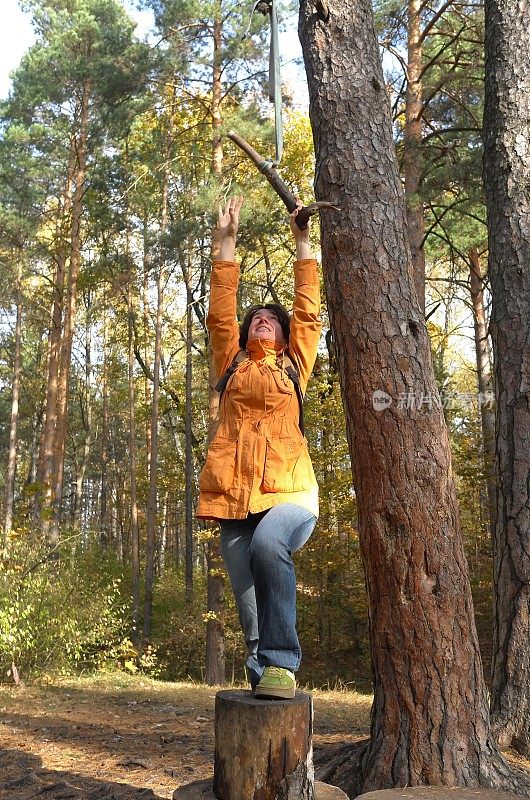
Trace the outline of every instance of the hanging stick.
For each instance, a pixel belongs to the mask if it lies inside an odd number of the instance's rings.
[[[265,159],[241,137],[237,134],[231,131],[227,135],[252,161],[261,173],[264,175],[283,202],[290,214],[297,206],[297,200],[284,183],[270,161]],[[306,229],[310,216],[315,214],[321,209],[333,209],[340,212],[340,209],[331,202],[323,201],[319,201],[302,208],[297,215],[296,220],[298,227],[302,230]]]

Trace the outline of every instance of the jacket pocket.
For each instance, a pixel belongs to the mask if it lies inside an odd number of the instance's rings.
[[[290,438],[267,439],[265,464],[262,487],[265,492],[292,492],[301,491],[306,489],[308,473],[304,468],[304,461],[303,454],[305,450],[305,444],[303,439]]]
[[[235,474],[237,450],[237,440],[233,440],[223,437],[216,437],[211,443],[209,447],[205,463],[200,476],[199,482],[199,486],[202,491],[223,493],[228,491],[233,488],[235,479]]]

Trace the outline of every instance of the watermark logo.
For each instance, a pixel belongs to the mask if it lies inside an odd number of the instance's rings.
[[[382,390],[375,390],[372,396],[372,403],[375,411],[381,412],[389,408],[395,400],[395,408],[399,410],[417,410],[439,408],[454,411],[469,411],[479,408],[493,409],[495,405],[493,393],[485,392],[476,393],[470,392],[446,392],[440,397],[439,393],[423,392],[400,392],[396,398],[392,398],[389,394]]]
[[[390,395],[385,392],[381,390],[377,390],[373,393],[372,400],[374,410],[379,412],[383,411],[389,407],[392,403],[392,399]]]

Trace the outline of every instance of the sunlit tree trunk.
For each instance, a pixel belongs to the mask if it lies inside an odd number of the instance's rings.
[[[191,278],[191,267],[189,263],[186,277],[185,275],[187,304],[186,313],[186,353],[185,376],[185,408],[184,419],[185,441],[185,585],[187,602],[191,603],[193,596],[193,572],[194,544],[193,540],[194,498],[194,486],[193,433],[192,427],[193,419],[192,392],[193,370],[192,366],[193,340],[193,312],[192,308],[193,298],[190,282]]]
[[[129,409],[129,466],[130,500],[131,557],[131,582],[132,603],[131,618],[131,639],[136,646],[139,642],[140,604],[140,549],[136,471],[137,466],[136,425],[134,369],[135,360],[134,347],[134,335],[133,322],[134,318],[133,287],[134,276],[132,260],[129,260],[129,271],[127,289],[128,335],[128,387]],[[127,255],[130,259],[128,243],[129,239],[127,231]]]
[[[424,5],[424,0],[408,0],[408,51],[403,164],[406,205],[408,239],[411,252],[413,273],[417,296],[421,309],[425,310],[425,259],[423,246],[425,232],[424,211],[420,191],[423,172],[422,139],[423,90],[422,77],[423,60],[422,49],[421,11]]]
[[[82,410],[84,418],[85,435],[84,439],[81,459],[76,478],[73,517],[74,527],[79,531],[81,524],[81,512],[84,483],[91,451],[92,435],[92,331],[90,317],[91,300],[89,291],[86,306],[87,312],[85,330],[85,373],[84,404]]]
[[[151,634],[153,594],[155,541],[157,521],[157,477],[158,455],[158,429],[160,385],[160,362],[162,342],[162,327],[164,294],[163,289],[165,277],[165,272],[160,264],[156,278],[157,300],[157,308],[155,328],[155,348],[153,366],[153,383],[152,387],[150,437],[149,476],[149,490],[146,526],[146,560],[144,594],[144,609],[143,632],[144,639],[148,640]]]
[[[146,565],[144,591],[144,609],[143,632],[144,640],[148,640],[151,634],[154,574],[154,564],[157,524],[157,484],[160,375],[162,352],[162,334],[164,303],[164,290],[166,279],[166,270],[165,255],[163,254],[157,269],[156,277],[157,305],[155,332],[155,350],[154,354],[150,438],[149,475],[149,491],[146,526]],[[162,241],[167,230],[169,185],[171,173],[171,159],[173,132],[174,98],[171,98],[169,110],[169,125],[162,197],[160,233]],[[167,245],[163,241],[163,249]]]
[[[336,348],[359,517],[359,539],[367,584],[374,691],[370,742],[355,747],[339,782],[353,795],[372,789],[413,785],[515,786],[490,734],[488,707],[452,475],[449,440],[434,376],[428,335],[414,287],[406,228],[406,210],[394,152],[391,124],[370,0],[337,0],[328,15],[317,11],[310,0],[301,0],[300,31],[309,86],[310,112],[316,151],[316,198],[333,201],[342,211],[322,214],[322,252],[328,307]]]
[[[101,473],[99,523],[100,544],[104,549],[110,546],[110,524],[108,510],[108,473],[109,451],[109,392],[108,369],[108,329],[106,300],[106,295],[104,291],[103,300],[104,305],[103,312],[102,329],[103,333],[102,340],[103,357],[101,378],[102,390],[101,429]]]
[[[44,512],[41,524],[43,535],[48,536],[50,518],[51,487],[56,428],[59,374],[66,272],[68,247],[66,230],[70,225],[72,205],[74,175],[76,163],[76,139],[72,136],[63,200],[63,205],[57,231],[58,243],[52,299],[52,305],[48,346],[46,390],[46,398],[37,469],[37,481],[40,487],[41,494],[35,506],[35,522],[38,512]]]
[[[79,112],[80,128],[76,143],[75,187],[72,204],[72,217],[70,247],[70,263],[64,320],[64,327],[60,351],[60,366],[58,386],[55,437],[53,448],[52,473],[50,486],[51,492],[48,496],[46,505],[54,512],[50,530],[51,542],[58,542],[61,516],[64,470],[68,417],[68,395],[72,347],[74,333],[77,296],[77,285],[81,261],[81,227],[83,212],[83,201],[85,190],[85,179],[90,96],[91,92],[90,82],[86,80],[83,86]]]
[[[17,435],[19,400],[21,367],[22,310],[22,293],[21,289],[22,275],[22,253],[18,251],[15,297],[16,313],[14,345],[14,355],[12,387],[11,413],[9,435],[8,457],[5,484],[5,495],[4,540],[4,550],[8,549],[12,528],[15,488],[15,481],[17,454]]]
[[[225,682],[224,624],[224,580],[219,533],[216,529],[213,536],[208,539],[206,546],[207,570],[207,602],[208,616],[206,636],[206,661],[205,678],[208,685],[217,685]],[[222,121],[221,105],[222,91],[221,51],[222,45],[222,27],[221,4],[218,3],[213,31],[214,42],[212,84],[212,123],[213,129],[212,152],[212,173],[220,179],[222,175],[223,155],[220,132]],[[213,359],[210,355],[209,429],[211,434],[213,422],[217,416],[218,404],[217,393],[211,389],[215,384]]]
[[[149,274],[150,270],[149,257],[149,237],[147,221],[145,217],[143,227],[143,270],[142,293],[142,322],[144,350],[143,354],[144,364],[149,365],[149,340],[150,336],[149,309]],[[147,472],[149,475],[149,462],[151,451],[151,426],[148,418],[146,414],[146,423],[145,427],[147,462]],[[144,396],[145,408],[149,409],[151,405],[151,382],[148,375],[144,374]]]
[[[489,268],[492,298],[490,327],[494,354],[494,383],[496,399],[496,461],[497,489],[494,546],[494,625],[491,703],[493,728],[501,747],[512,746],[522,753],[530,754],[530,380],[530,145],[530,62],[527,54],[530,37],[530,11],[527,3],[508,0],[486,0],[486,86],[484,120],[484,176],[488,217]]]
[[[490,356],[488,342],[488,327],[484,302],[483,281],[481,270],[479,254],[476,248],[472,248],[469,252],[470,264],[470,293],[473,310],[475,345],[477,369],[484,461],[484,471],[486,482],[488,498],[488,512],[491,532],[493,537],[495,528],[495,504],[496,500],[495,489],[495,413],[493,405],[493,390],[490,365]]]

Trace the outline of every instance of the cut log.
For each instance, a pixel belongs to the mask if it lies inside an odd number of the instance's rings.
[[[256,698],[248,691],[235,691],[221,691],[216,695],[215,710],[215,755],[213,793],[218,800],[314,800],[314,779],[312,745],[312,697],[299,691],[293,700],[267,700]]]

